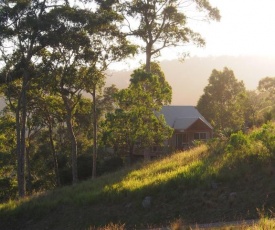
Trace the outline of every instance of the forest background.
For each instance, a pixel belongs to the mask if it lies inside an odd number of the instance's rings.
[[[162,1],[168,5],[160,16],[153,15],[150,7],[157,6],[163,9],[158,3],[149,6],[142,3],[132,6],[127,0],[123,6],[111,7],[115,2],[98,1],[98,6],[91,11],[73,6],[66,1],[62,4],[52,7],[48,1],[18,1],[15,5],[5,0],[1,6],[1,60],[4,66],[1,70],[2,92],[5,96],[8,107],[2,112],[1,121],[1,184],[3,188],[2,201],[18,196],[24,196],[33,192],[71,183],[75,183],[90,176],[95,177],[97,167],[98,174],[113,170],[122,165],[121,155],[128,154],[130,162],[136,146],[144,148],[163,143],[171,134],[171,129],[165,125],[163,117],[156,117],[154,113],[164,105],[172,102],[172,89],[159,65],[151,60],[153,55],[159,55],[161,50],[169,46],[176,46],[180,43],[193,43],[198,46],[204,46],[204,41],[200,35],[188,27],[185,16],[178,12],[178,1]],[[219,76],[222,81],[224,76],[229,78],[229,83],[224,85],[230,94],[224,95],[227,103],[221,102],[227,112],[239,111],[238,124],[219,124],[217,131],[226,133],[243,129],[250,125],[260,124],[273,118],[273,78],[266,78],[259,82],[259,92],[247,93],[243,83],[235,78],[233,71],[225,68],[224,72],[214,71],[210,72],[209,85],[211,77]],[[128,87],[121,90],[112,85],[105,88],[105,72],[110,63],[118,61],[136,53],[138,47],[128,42],[124,34],[118,28],[116,23],[123,19],[112,9],[123,10],[129,15],[140,19],[140,25],[126,35],[137,36],[146,43],[140,48],[146,55],[146,62],[132,73]],[[206,1],[191,1],[196,5],[207,21],[220,19],[219,11]],[[115,153],[110,159],[105,147],[112,147]],[[256,104],[264,107],[253,107],[256,97],[265,102]],[[82,97],[84,91],[89,94],[92,100]],[[218,123],[213,117],[206,117],[213,124]],[[167,20],[167,25],[161,22],[162,15]],[[254,109],[252,114],[243,109]],[[96,157],[99,152],[102,159]],[[216,101],[207,100],[212,104]],[[152,38],[153,33],[157,39]],[[13,41],[13,46],[8,45]],[[255,113],[262,110],[260,114]]]

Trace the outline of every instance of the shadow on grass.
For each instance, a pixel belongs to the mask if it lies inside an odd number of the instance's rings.
[[[166,159],[148,163],[144,165],[103,176],[95,180],[87,181],[75,186],[62,188],[23,202],[22,204],[13,208],[1,208],[1,215],[0,229],[88,229],[92,227],[104,226],[109,223],[118,223],[125,224],[125,228],[132,229],[165,226],[177,219],[181,219],[185,223],[190,224],[250,219],[259,217],[258,209],[271,214],[275,203],[274,156],[245,155],[241,157],[224,152],[215,153],[211,154],[204,149],[200,149],[196,152],[175,154]],[[146,196],[151,196],[151,205],[147,208],[142,207],[142,201]]]

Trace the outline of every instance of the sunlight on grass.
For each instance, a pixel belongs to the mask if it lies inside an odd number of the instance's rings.
[[[0,204],[0,210],[9,210],[9,211],[13,210],[18,206],[18,202],[14,201],[15,200],[10,200],[10,201],[6,203]]]
[[[104,191],[112,192],[113,191],[119,192],[124,190],[131,191],[138,190],[148,186],[157,185],[165,183],[172,179],[177,177],[180,175],[186,175],[186,177],[191,177],[192,171],[198,167],[202,164],[201,160],[207,149],[207,147],[203,145],[192,150],[186,152],[176,153],[162,160],[151,163],[149,163],[140,169],[131,172],[123,179],[119,182],[112,185],[105,186]]]
[[[50,216],[53,220],[57,219],[65,225],[69,222],[75,229],[81,225],[83,229],[124,229],[128,226],[135,226],[146,227],[143,223],[155,226],[168,226],[172,219],[182,218],[183,222],[174,222],[172,230],[178,226],[195,222],[202,223],[217,222],[224,220],[220,213],[224,213],[229,220],[234,220],[236,215],[243,212],[243,218],[247,220],[261,218],[253,226],[245,223],[240,223],[237,229],[275,229],[274,221],[265,218],[266,210],[261,216],[256,212],[256,208],[264,206],[273,211],[275,197],[274,190],[275,158],[265,145],[265,143],[257,141],[247,146],[233,146],[235,151],[227,147],[229,142],[222,142],[218,141],[206,145],[202,145],[188,151],[180,152],[149,162],[142,162],[115,172],[107,174],[93,180],[84,181],[72,186],[67,186],[50,191],[38,193],[31,197],[23,199],[0,204],[0,219],[8,226],[15,221],[18,216],[32,223],[39,221],[44,225],[43,218]],[[152,203],[150,209],[143,209],[142,202],[146,196],[152,197]],[[229,200],[231,193],[237,194],[236,202]],[[214,229],[236,229],[234,225]],[[78,213],[79,219],[75,220],[72,213]],[[217,210],[222,210],[218,214]]]

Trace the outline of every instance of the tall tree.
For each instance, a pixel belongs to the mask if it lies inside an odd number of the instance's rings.
[[[0,42],[1,58],[4,63],[4,68],[2,71],[0,79],[1,83],[5,83],[19,78],[22,79],[20,93],[17,100],[17,103],[14,109],[16,116],[17,148],[17,166],[18,190],[21,197],[25,195],[25,141],[27,109],[27,94],[29,83],[34,75],[34,67],[36,62],[39,62],[38,55],[41,50],[46,45],[45,42],[48,35],[44,25],[48,23],[45,17],[50,11],[68,3],[66,0],[55,1],[49,0],[36,0],[32,1],[28,0],[24,1],[11,1],[5,0],[0,2]]]
[[[52,11],[48,18],[49,25],[47,30],[51,31],[44,57],[44,64],[46,73],[52,75],[55,80],[55,87],[57,87],[57,91],[62,97],[67,113],[67,127],[70,134],[72,146],[72,160],[73,182],[77,182],[77,141],[74,134],[72,121],[75,109],[79,101],[84,90],[92,95],[93,99],[94,112],[93,127],[94,133],[93,137],[94,143],[94,165],[96,161],[96,128],[97,124],[96,115],[96,94],[98,90],[100,91],[105,83],[105,78],[104,73],[109,63],[115,60],[119,60],[130,54],[135,53],[135,47],[129,44],[125,37],[118,29],[116,23],[121,18],[112,9],[113,2],[107,3],[99,1],[97,8],[93,11],[76,7],[65,6]],[[95,177],[95,170],[92,176]],[[95,164],[93,169],[96,169]]]
[[[36,90],[35,99],[33,102],[32,108],[29,111],[31,115],[31,119],[32,123],[37,124],[46,129],[50,146],[50,150],[51,152],[53,169],[55,177],[55,185],[60,187],[60,180],[57,157],[55,140],[54,139],[55,129],[59,122],[64,122],[64,114],[65,109],[62,105],[62,99],[59,97],[46,94],[44,90]]]
[[[268,92],[272,100],[273,99],[275,98],[275,77],[266,77],[262,79],[259,82],[258,86],[258,90],[262,92]]]
[[[87,30],[89,37],[91,41],[91,49],[93,52],[93,58],[87,62],[87,67],[82,69],[85,79],[85,91],[91,94],[93,101],[93,163],[93,172],[92,177],[95,178],[96,176],[97,141],[97,134],[98,118],[97,97],[101,94],[103,87],[105,84],[105,72],[108,66],[115,61],[119,61],[130,55],[134,55],[136,52],[136,46],[130,44],[126,38],[125,34],[120,31],[117,25],[122,19],[112,8],[112,5],[115,4],[115,1],[111,1],[106,4],[103,2],[99,1],[100,8],[98,10],[94,18],[93,24],[94,28],[93,30]]]
[[[265,77],[259,81],[258,88],[259,91],[266,94],[266,99],[265,103],[269,104],[265,107],[265,115],[268,121],[269,120],[275,117],[275,104],[274,106],[275,98],[275,77]]]
[[[245,87],[243,82],[237,80],[232,70],[225,67],[223,71],[213,70],[210,77],[208,81],[208,85],[204,89],[204,94],[200,98],[197,105],[198,109],[206,119],[210,121],[217,131],[218,130],[222,131],[225,129],[229,129],[238,130],[242,128],[244,124],[244,109],[243,103],[245,102],[246,92]]]
[[[120,108],[116,109],[115,113],[109,113],[106,120],[105,127],[106,128],[105,137],[106,142],[112,145],[115,150],[120,150],[128,153],[130,162],[131,164],[133,161],[133,155],[136,147],[144,148],[156,145],[160,145],[172,135],[172,129],[167,125],[163,116],[157,116],[157,111],[159,111],[163,105],[170,103],[171,99],[171,88],[165,80],[164,75],[159,66],[155,63],[153,63],[152,73],[146,72],[145,67],[135,70],[131,77],[129,87],[118,92],[116,97]]]
[[[220,17],[218,9],[211,6],[208,0],[193,0],[189,1],[173,0],[139,0],[133,1],[127,0],[122,3],[122,10],[129,33],[130,34],[140,39],[146,44],[142,48],[146,55],[146,71],[150,73],[150,65],[152,57],[160,54],[161,50],[167,47],[181,46],[186,44],[192,42],[199,46],[204,45],[204,40],[200,35],[188,27],[188,22],[192,16],[188,15],[188,10],[190,13],[190,6],[194,12],[197,9],[202,17],[200,20],[219,20]]]

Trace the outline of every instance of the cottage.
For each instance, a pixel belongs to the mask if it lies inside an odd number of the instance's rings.
[[[176,150],[180,150],[185,149],[192,146],[193,141],[198,140],[206,140],[212,138],[213,134],[213,128],[209,122],[204,118],[194,106],[164,106],[160,112],[165,118],[168,125],[174,129],[173,137],[168,141],[170,148]]]
[[[172,152],[176,150],[183,150],[187,149],[192,146],[196,140],[206,140],[212,138],[213,134],[213,128],[209,122],[204,118],[194,106],[164,106],[159,113],[163,115],[165,119],[167,124],[174,129],[172,137],[164,143],[164,146],[153,146],[142,151],[136,151],[135,154],[137,156],[144,157],[144,159],[151,159],[151,158]]]

